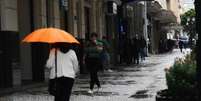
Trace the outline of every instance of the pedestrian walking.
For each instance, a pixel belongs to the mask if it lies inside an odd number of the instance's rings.
[[[90,74],[90,91],[89,89],[88,93],[93,94],[94,86],[96,84],[98,88],[98,91],[101,87],[100,82],[98,77],[98,73],[100,70],[104,70],[103,69],[101,58],[101,52],[103,49],[102,42],[98,41],[97,39],[97,35],[96,33],[92,33],[90,39],[90,40],[87,44],[86,48],[85,49],[85,57],[84,55],[85,59],[84,58],[86,65],[86,66]]]
[[[180,52],[182,53],[183,52],[183,48],[184,44],[182,40],[179,40],[179,44]]]
[[[133,54],[134,64],[139,64],[139,41],[137,36],[133,38],[132,41],[133,41],[132,48],[133,53],[131,54]]]
[[[140,41],[139,39],[140,49],[140,53],[141,61],[145,60],[145,53],[146,43],[146,39],[145,41],[144,37],[141,36]]]
[[[75,51],[70,48],[70,45],[64,44],[56,44],[51,50],[49,55],[49,59],[47,60],[46,67],[50,69],[50,81],[53,80],[55,81],[56,89],[56,91],[54,95],[55,96],[55,100],[53,101],[69,101],[72,89],[74,82],[75,77],[79,70],[78,66],[78,62],[77,57]],[[53,86],[55,85],[51,84],[53,82],[50,82],[49,87]]]
[[[103,36],[101,42],[102,40],[103,45],[103,49],[101,53],[101,58],[104,70],[109,71],[107,72],[112,72],[111,68],[110,67],[110,56],[109,51],[110,53],[110,47],[109,43],[106,38],[107,37]]]

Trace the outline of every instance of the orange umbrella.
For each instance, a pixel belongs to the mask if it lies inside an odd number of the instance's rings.
[[[22,40],[22,42],[35,43],[33,42],[49,43],[51,44],[60,42],[65,43],[75,43],[79,44],[79,40],[78,42],[70,33],[66,32],[63,30],[56,28],[42,28],[40,29],[39,29],[31,33]]]

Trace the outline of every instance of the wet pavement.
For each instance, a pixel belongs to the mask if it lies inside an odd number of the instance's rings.
[[[175,50],[171,53],[170,53],[159,55],[150,55],[152,56],[146,58],[146,60],[141,63],[139,64],[141,65],[119,66],[115,67],[114,71],[112,72],[107,72],[99,73],[100,79],[102,86],[102,88],[97,93],[95,88],[95,92],[93,95],[86,93],[89,89],[89,83],[88,85],[89,80],[89,76],[84,74],[77,78],[73,88],[72,96],[71,97],[71,101],[155,101],[155,96],[157,91],[167,88],[165,78],[165,74],[164,69],[170,67],[173,63],[176,57],[182,57],[185,55],[181,53],[180,54],[179,50]],[[29,89],[2,97],[0,97],[0,101],[53,101],[53,97],[48,94],[46,85],[45,86],[37,88]]]

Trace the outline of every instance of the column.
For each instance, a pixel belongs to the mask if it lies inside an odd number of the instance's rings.
[[[1,30],[12,31],[18,31],[18,21],[17,6],[17,0],[2,0],[0,1],[1,3],[1,13],[0,11],[1,15]]]
[[[47,26],[47,22],[46,17],[47,16],[46,13],[46,0],[33,0],[33,9],[32,7],[33,11],[33,14],[34,18],[33,16],[34,21],[33,19],[34,23],[34,29],[41,28],[42,27],[46,27]]]
[[[76,38],[77,36],[77,24],[76,19],[77,21],[76,8],[76,0],[69,0],[69,8],[68,23],[68,32],[69,32],[75,36]]]
[[[2,51],[1,58],[1,65],[0,69],[1,73],[0,82],[1,82],[0,87],[4,87],[19,86],[21,83],[21,69],[18,64],[19,64],[19,43],[18,45],[19,40],[18,38],[19,34],[17,33],[19,29],[18,28],[18,15],[17,4],[17,0],[1,0],[0,3],[0,12],[1,20],[0,18],[1,27],[1,31],[5,31],[0,33],[1,35],[1,40],[3,40],[3,42],[1,44],[1,53]],[[13,40],[10,40],[11,39]]]
[[[59,2],[60,3],[59,1],[61,0],[53,0],[53,7],[52,5],[53,11],[53,19],[54,27],[59,28],[60,28],[60,11],[59,4],[60,6]]]
[[[97,0],[91,0],[91,6],[92,6],[90,10],[90,20],[91,18],[90,25],[90,33],[94,32],[98,32],[97,31],[96,27],[97,29],[96,24],[96,11],[97,7],[96,4]]]
[[[147,43],[148,36],[148,32],[147,28],[148,24],[147,11],[147,3],[148,2],[144,1],[144,37],[146,41],[146,46],[147,46],[145,50],[146,55],[148,55],[148,41]]]
[[[18,23],[19,21],[18,27],[19,25],[19,39],[22,40],[27,34],[31,32],[31,28],[32,24],[31,19],[31,12],[32,14],[31,10],[30,5],[31,0],[18,0],[18,11],[21,11],[17,13],[19,14],[18,16],[19,18]],[[31,48],[30,44],[21,44],[20,47],[20,62],[21,72],[22,78],[20,79],[25,80],[31,80],[32,78],[32,65],[31,52]]]
[[[85,37],[85,20],[84,16],[85,18],[84,13],[84,0],[81,0],[77,3],[79,3],[78,6],[79,9],[77,10],[78,18],[78,37],[82,39],[86,38]]]
[[[101,11],[101,1],[103,0],[99,1],[101,0],[97,0],[96,5],[96,31],[98,35],[98,36],[100,39],[102,35],[101,30],[101,22],[102,18]]]

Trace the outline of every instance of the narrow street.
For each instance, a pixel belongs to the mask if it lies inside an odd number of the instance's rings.
[[[100,77],[102,86],[102,88],[99,92],[95,92],[93,96],[87,93],[87,92],[89,88],[88,79],[88,75],[82,75],[76,80],[71,98],[71,101],[155,101],[155,96],[157,91],[161,90],[166,88],[165,75],[164,69],[170,67],[173,63],[176,57],[181,57],[185,55],[181,53],[177,49],[172,52],[173,53],[169,53],[158,55],[150,55],[152,56],[145,58],[147,59],[138,65],[124,66],[120,66],[112,72],[108,72],[100,73]],[[8,96],[0,97],[0,101],[53,101],[53,97],[49,95],[48,96],[47,87],[41,87],[39,88],[27,89],[27,90],[20,92],[15,93]]]

